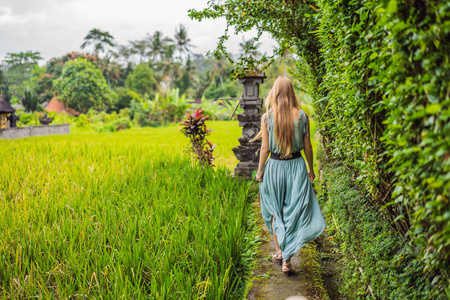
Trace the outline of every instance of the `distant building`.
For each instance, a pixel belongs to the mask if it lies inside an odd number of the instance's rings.
[[[4,101],[3,95],[0,95],[0,129],[4,129],[9,128],[10,124],[9,119],[10,115],[14,113],[16,111],[15,110],[8,102]]]
[[[66,107],[64,103],[59,101],[56,97],[53,97],[44,109],[49,112],[54,112],[58,113],[65,112],[70,115],[77,116],[80,114],[80,113],[71,108],[66,108]]]

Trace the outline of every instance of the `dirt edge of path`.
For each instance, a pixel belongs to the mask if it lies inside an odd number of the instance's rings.
[[[303,247],[300,252],[293,256],[291,260],[293,268],[297,271],[296,275],[286,277],[281,270],[281,266],[272,260],[272,253],[275,252],[275,245],[272,237],[262,219],[259,203],[259,198],[254,204],[255,212],[258,217],[258,222],[260,238],[261,243],[259,247],[252,279],[245,298],[251,300],[283,300],[291,296],[302,296],[308,299],[324,299],[329,300],[326,289],[323,283],[321,259],[317,250],[315,242],[310,242]]]

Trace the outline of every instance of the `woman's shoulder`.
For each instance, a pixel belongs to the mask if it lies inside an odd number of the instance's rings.
[[[268,113],[267,112],[263,114],[261,118],[261,121],[265,123],[264,124],[268,125],[267,124],[268,118]]]
[[[306,118],[304,119],[309,119],[309,117],[305,111],[300,108],[299,111],[300,119]]]
[[[271,108],[270,110],[269,110],[262,115],[262,120],[268,119],[273,117],[273,112]]]

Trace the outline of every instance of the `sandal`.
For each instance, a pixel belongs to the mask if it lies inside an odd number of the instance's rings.
[[[287,261],[283,261],[282,264],[282,270],[284,274],[288,277],[291,275],[294,275],[296,273],[294,269],[292,267],[290,262],[288,263]]]
[[[275,252],[272,256],[273,259],[278,262],[279,266],[280,265],[282,264],[282,253],[280,250],[279,252]]]

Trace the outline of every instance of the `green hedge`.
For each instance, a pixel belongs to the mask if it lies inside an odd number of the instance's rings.
[[[450,270],[450,211],[449,207],[450,175],[450,107],[450,65],[449,61],[450,45],[450,3],[446,1],[392,1],[387,2],[373,1],[318,1],[322,11],[314,17],[318,25],[317,35],[324,55],[323,63],[326,73],[321,84],[323,98],[316,102],[323,135],[326,139],[330,156],[343,161],[352,168],[363,191],[371,195],[372,204],[376,207],[384,206],[383,214],[389,218],[396,230],[412,240],[420,249],[418,255],[426,264],[425,270],[435,273],[433,280],[448,287]]]
[[[340,161],[352,170],[360,191],[368,198],[367,206],[371,206],[379,218],[385,218],[395,231],[404,238],[403,242],[416,250],[411,252],[425,268],[421,272],[430,277],[437,289],[446,289],[450,297],[450,101],[450,1],[398,0],[367,1],[331,0],[305,1],[294,0],[276,1],[242,0],[226,0],[219,4],[213,1],[208,2],[209,7],[202,11],[191,10],[191,17],[200,20],[204,18],[226,18],[228,27],[224,35],[220,38],[215,54],[226,53],[225,43],[232,27],[238,34],[256,28],[259,37],[266,32],[280,43],[275,55],[284,54],[287,49],[296,54],[299,68],[291,73],[304,84],[302,88],[313,96],[315,109],[324,148],[329,159]],[[236,71],[242,71],[246,67],[265,67],[273,58],[265,56],[259,61],[249,58],[236,62]]]
[[[412,248],[406,243],[404,238],[390,226],[389,222],[379,216],[379,212],[374,208],[369,199],[352,177],[353,175],[347,168],[335,163],[327,165],[324,170],[325,182],[322,186],[322,192],[319,200],[327,220],[327,235],[335,237],[334,242],[339,245],[343,266],[341,276],[344,283],[340,288],[342,293],[351,299],[362,298],[393,299],[445,299],[444,294],[437,288],[437,282],[427,275],[423,273],[424,263],[416,258],[418,248]],[[372,295],[368,286],[372,289]]]

